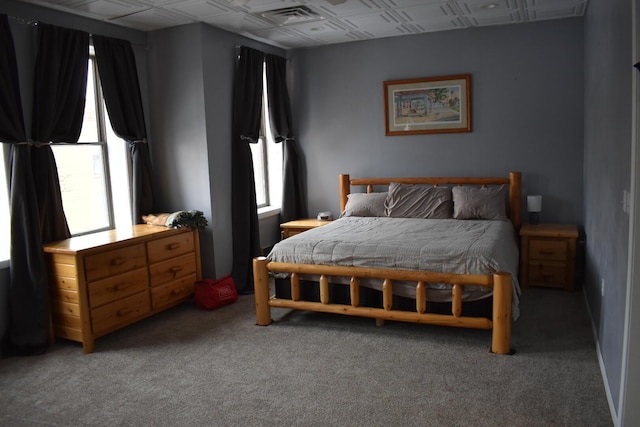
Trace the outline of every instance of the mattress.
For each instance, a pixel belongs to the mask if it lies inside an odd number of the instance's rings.
[[[400,269],[467,274],[489,274],[501,271],[512,274],[513,290],[513,318],[518,318],[518,299],[520,292],[517,276],[519,258],[517,240],[512,224],[508,221],[367,217],[343,217],[326,225],[309,230],[278,242],[268,256],[273,261],[291,263]],[[427,298],[431,301],[451,301],[450,285],[434,283],[429,285]],[[491,290],[483,287],[464,286],[463,301],[472,301],[492,296]],[[415,283],[393,282],[394,294],[415,299]],[[361,285],[381,290],[383,282],[375,280],[362,280]],[[348,283],[349,278],[332,278],[333,283]]]

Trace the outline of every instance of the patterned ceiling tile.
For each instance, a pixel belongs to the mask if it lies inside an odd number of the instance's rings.
[[[154,8],[155,9],[149,9],[142,12],[129,15],[114,19],[111,22],[139,29],[146,31],[150,31],[170,27],[185,24],[192,22],[191,20],[174,12],[173,13],[167,10]]]
[[[202,19],[204,22],[227,31],[238,33],[247,32],[251,32],[260,29],[270,28],[272,26],[265,21],[248,14],[239,12],[235,12],[227,14],[214,16]]]
[[[145,31],[154,30],[198,21],[268,43],[287,48],[311,46],[426,32],[457,29],[473,26],[485,26],[582,16],[586,11],[588,0],[17,0],[109,22]],[[284,13],[262,15],[273,10],[294,7],[307,7]]]
[[[191,0],[189,1],[183,1],[165,6],[166,9],[182,13],[194,20],[205,20],[215,16],[232,14],[234,11],[228,7],[225,6],[220,3],[216,3],[205,0]]]

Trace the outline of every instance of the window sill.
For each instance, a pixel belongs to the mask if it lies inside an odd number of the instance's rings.
[[[10,264],[9,260],[0,260],[0,270],[4,269],[8,269]]]
[[[265,206],[267,207],[258,208],[258,219],[260,220],[279,215],[280,213],[280,209],[279,207],[269,206]]]

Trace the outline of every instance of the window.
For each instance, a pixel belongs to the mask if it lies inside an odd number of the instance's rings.
[[[126,142],[116,136],[111,128],[101,91],[95,58],[92,48],[88,70],[86,101],[82,131],[79,140],[79,144],[53,145],[52,149],[56,160],[60,183],[64,210],[72,236],[119,227],[126,227],[132,224],[130,209],[129,174],[126,146]]]
[[[277,209],[281,208],[282,188],[282,178],[283,148],[282,144],[275,143],[270,127],[266,77],[266,67],[263,63],[263,104],[261,129],[259,141],[256,143],[249,144],[251,148],[253,161],[256,196],[256,200],[259,211],[265,211]]]

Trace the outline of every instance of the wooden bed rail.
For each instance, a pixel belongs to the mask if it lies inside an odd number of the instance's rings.
[[[254,284],[257,324],[264,326],[272,323],[270,308],[275,307],[350,315],[378,319],[482,329],[492,329],[492,338],[491,351],[498,354],[509,354],[511,350],[510,346],[512,314],[511,310],[512,292],[512,280],[510,274],[501,272],[490,275],[468,275],[417,271],[319,265],[310,265],[270,262],[266,256],[253,259]],[[461,316],[462,306],[462,287],[471,285],[493,288],[493,309],[492,319]],[[452,285],[452,315],[430,313],[426,312],[426,283],[448,283]],[[417,282],[416,312],[393,310],[393,280]],[[363,278],[383,279],[383,306],[379,308],[359,306],[359,281]],[[329,302],[329,276],[342,276],[351,278],[349,285],[350,289],[351,305],[341,304],[333,304]],[[276,273],[290,273],[291,291],[292,299],[282,299],[270,296],[269,283],[269,271]],[[320,275],[320,302],[300,301],[300,274]]]

